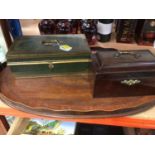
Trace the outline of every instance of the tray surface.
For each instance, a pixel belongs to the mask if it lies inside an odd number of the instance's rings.
[[[104,98],[95,99],[92,97],[93,85],[93,75],[85,75],[63,76],[44,77],[36,78],[22,78],[16,79],[11,73],[8,67],[0,73],[0,98],[7,104],[12,107],[25,112],[28,112],[40,115],[49,116],[54,117],[52,116],[69,117],[105,117],[118,116],[122,116],[142,111],[154,105],[155,101],[155,96],[129,97]]]

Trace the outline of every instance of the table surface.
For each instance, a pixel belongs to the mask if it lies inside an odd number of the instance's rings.
[[[53,118],[54,119],[67,121],[71,121],[87,123],[102,124],[109,125],[124,126],[129,127],[146,128],[150,128],[155,129],[155,107],[152,108],[144,112],[134,115],[126,117],[109,118],[89,119],[69,119],[57,118]],[[8,115],[26,118],[39,118],[52,119],[52,118],[44,117],[27,113],[13,109],[14,108],[11,108],[1,101],[0,102],[0,115]],[[153,47],[145,46],[138,46],[135,44],[129,44],[115,43],[114,39],[110,42],[106,43],[98,43],[99,46],[106,48],[114,48],[122,50],[143,49],[149,49],[154,53],[155,53],[155,49]],[[26,20],[22,20],[21,23],[23,27],[23,32],[25,35],[30,34],[34,35],[38,35],[38,29],[36,29],[36,32],[34,29],[37,25],[38,20],[30,20],[28,21],[32,24],[30,27]]]

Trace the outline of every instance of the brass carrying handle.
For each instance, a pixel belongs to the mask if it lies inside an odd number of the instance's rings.
[[[115,59],[116,58],[120,57],[122,55],[131,55],[135,57],[137,60],[141,55],[138,53],[126,51],[122,52],[123,51],[120,51],[114,54]]]
[[[135,85],[141,83],[141,80],[135,79],[136,80],[130,79],[128,80],[122,80],[121,83],[122,84],[130,86]]]
[[[43,39],[42,44],[46,46],[52,46],[50,45],[54,46],[58,46],[64,42],[57,40],[44,40]]]

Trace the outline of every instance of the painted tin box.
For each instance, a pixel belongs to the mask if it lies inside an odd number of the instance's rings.
[[[30,77],[58,75],[78,73],[84,73],[88,72],[90,63],[91,62],[90,55],[90,49],[86,40],[85,35],[79,34],[72,35],[74,34],[70,35],[54,35],[32,36],[24,36],[17,39],[14,42],[10,48],[7,55],[8,66],[10,67],[12,72],[18,77],[26,77],[30,76]]]

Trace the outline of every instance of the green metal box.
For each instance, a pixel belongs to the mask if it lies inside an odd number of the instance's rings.
[[[12,72],[18,77],[26,77],[30,76],[30,77],[58,75],[78,73],[85,73],[89,71],[90,61],[91,63],[90,54],[90,49],[86,40],[85,35],[79,34],[71,35],[73,34],[69,35],[54,35],[32,36],[24,36],[20,38],[16,39],[10,48],[7,54],[7,59],[8,65],[11,69]]]

